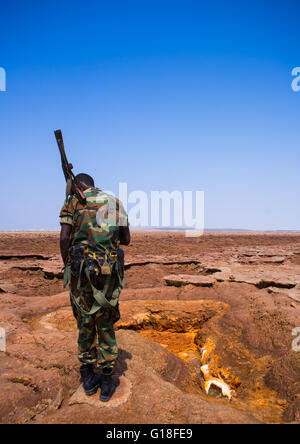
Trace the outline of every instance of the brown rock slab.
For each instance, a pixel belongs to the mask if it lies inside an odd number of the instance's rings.
[[[300,291],[296,289],[290,289],[292,290],[278,288],[276,287],[269,287],[268,289],[269,293],[276,294],[283,294],[292,299],[295,301],[300,303]]]
[[[298,284],[300,277],[299,275],[291,275],[289,274],[283,275],[283,273],[279,271],[265,270],[251,270],[249,267],[237,266],[230,267],[232,268],[227,267],[223,269],[221,273],[215,273],[214,277],[217,281],[222,282],[226,281],[231,282],[244,283],[256,286],[256,287],[261,288],[273,287],[290,289],[294,287]]]
[[[51,414],[52,413],[53,413],[60,408],[64,399],[63,390],[63,388],[61,388],[58,393],[56,397],[50,404],[47,409],[47,413]]]
[[[140,255],[136,257],[132,258],[128,257],[126,259],[125,265],[125,269],[136,266],[141,266],[149,264],[168,265],[177,264],[181,264],[181,265],[194,263],[195,264],[201,264],[201,262],[197,256],[175,254],[174,256],[168,254],[168,256],[162,256],[152,255],[146,254],[148,255]]]
[[[174,286],[178,287],[186,285],[191,285],[203,287],[209,287],[213,286],[216,281],[213,277],[209,276],[197,275],[170,275],[163,278],[168,286]]]
[[[277,256],[271,257],[265,256],[267,257],[260,257],[252,259],[249,259],[249,263],[252,264],[283,264],[286,258],[281,256]]]
[[[17,293],[17,287],[12,284],[0,283],[0,293],[2,292],[6,293],[15,294]]]
[[[229,310],[229,306],[227,304],[217,301],[202,300],[186,301],[165,301],[161,300],[155,301],[137,301],[123,301],[120,303],[121,319],[115,325],[115,329],[130,329],[137,330],[147,328],[151,328],[158,331],[162,331],[169,330],[173,332],[188,332],[200,328],[210,319],[217,315],[221,316]]]
[[[99,396],[99,391],[95,395],[87,397],[81,384],[69,401],[70,406],[78,404],[86,404],[92,407],[101,409],[106,408],[115,408],[120,406],[126,403],[131,395],[132,389],[132,385],[129,379],[122,375],[119,380],[119,385],[118,385],[114,394],[108,402],[104,402],[100,401]]]

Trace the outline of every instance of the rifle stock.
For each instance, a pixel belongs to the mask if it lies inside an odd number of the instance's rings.
[[[61,130],[54,131],[55,137],[57,142],[61,157],[61,162],[63,171],[67,184],[67,198],[72,192],[77,198],[82,205],[86,204],[86,198],[80,186],[76,181],[75,177],[72,171],[73,165],[69,163],[66,156],[62,133]]]

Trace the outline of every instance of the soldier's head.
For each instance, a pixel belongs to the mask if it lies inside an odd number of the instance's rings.
[[[78,174],[75,178],[76,182],[80,185],[83,190],[90,188],[95,186],[94,181],[94,179],[90,176],[86,174],[80,173],[82,174]]]

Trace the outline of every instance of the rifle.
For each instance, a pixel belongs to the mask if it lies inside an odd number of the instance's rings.
[[[68,162],[65,152],[63,138],[61,130],[56,130],[54,132],[58,146],[60,152],[63,172],[67,183],[66,192],[66,201],[70,195],[75,194],[80,203],[84,205],[86,204],[86,198],[80,186],[76,181],[75,177],[72,171],[73,165]]]

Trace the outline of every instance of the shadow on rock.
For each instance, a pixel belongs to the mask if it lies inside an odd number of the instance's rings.
[[[121,348],[119,348],[119,353],[114,372],[114,382],[117,388],[119,386],[120,382],[120,378],[121,376],[125,376],[126,371],[128,370],[128,366],[126,361],[132,359],[132,355],[127,351]]]

